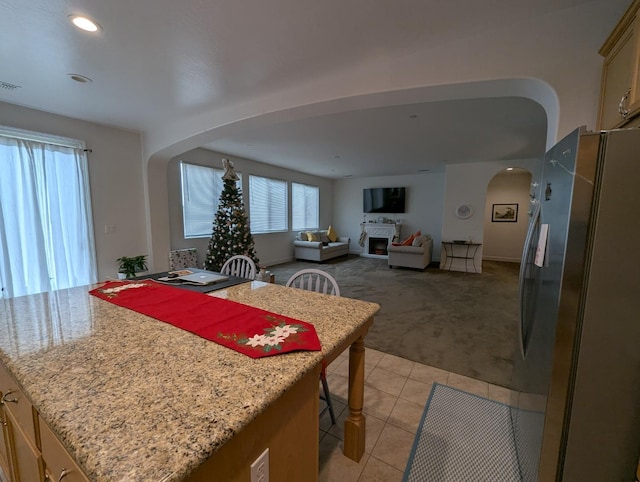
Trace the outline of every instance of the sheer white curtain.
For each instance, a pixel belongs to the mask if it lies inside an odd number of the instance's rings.
[[[97,282],[97,275],[87,159],[83,149],[34,141],[30,139],[7,136],[4,129],[0,134],[0,287],[3,297],[13,297],[93,283]]]

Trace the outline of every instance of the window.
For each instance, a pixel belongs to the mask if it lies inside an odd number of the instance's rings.
[[[1,297],[13,297],[90,284],[97,282],[97,274],[93,224],[90,197],[88,165],[84,142],[15,129],[0,127],[0,234],[0,281]]]
[[[284,181],[255,176],[249,176],[250,202],[250,223],[252,233],[282,232],[287,230],[287,183]]]
[[[295,231],[306,229],[316,229],[319,225],[319,188],[316,186],[312,186],[295,183],[292,183],[292,229]]]
[[[184,238],[210,237],[213,230],[213,222],[218,208],[219,200],[224,184],[222,177],[224,173],[223,169],[218,169],[181,162],[182,202],[183,212]],[[241,178],[240,173],[238,182],[241,187]]]

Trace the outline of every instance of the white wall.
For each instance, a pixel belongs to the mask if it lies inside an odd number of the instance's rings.
[[[217,109],[194,109],[192,115],[158,119],[158,123],[145,135],[145,151],[148,162],[147,182],[144,187],[148,192],[150,250],[161,258],[169,246],[167,212],[155,207],[166,203],[163,163],[178,154],[232,134],[236,123],[247,122],[255,127],[272,122],[284,121],[359,108],[408,103],[499,96],[522,96],[537,101],[545,108],[548,118],[547,147],[580,125],[594,126],[597,112],[602,59],[597,52],[607,35],[619,19],[621,12],[611,7],[611,0],[595,0],[550,13],[534,21],[504,22],[499,20],[490,27],[476,29],[461,37],[437,38],[437,42],[426,42],[414,49],[403,49],[395,56],[386,51],[377,51],[342,68],[324,71],[306,82],[284,85],[269,93],[248,98],[243,102]]]
[[[0,124],[7,126],[83,140],[92,152],[89,156],[89,173],[99,280],[116,277],[117,269],[116,259],[122,256],[132,256],[147,253],[148,246],[145,227],[145,207],[142,176],[142,157],[141,138],[139,133],[92,123],[0,102]],[[116,231],[112,234],[105,234],[105,225],[116,225]]]
[[[529,219],[528,212],[530,204],[529,197],[532,174],[528,172],[505,171],[498,174],[490,181],[487,191],[487,196],[484,214],[484,228],[483,258],[490,260],[516,262],[520,261],[528,226]],[[518,204],[517,222],[492,222],[492,216],[493,204],[513,204]]]
[[[434,239],[434,260],[439,258],[442,223],[442,205],[444,193],[444,173],[416,173],[416,175],[408,175],[335,180],[334,191],[334,218],[332,222],[341,236],[347,236],[351,237],[350,251],[359,254],[362,249],[358,243],[361,230],[360,223],[382,216],[398,220],[402,220],[401,237],[405,237],[418,230],[431,235]],[[372,187],[406,187],[406,214],[363,214],[363,189]]]
[[[488,203],[487,188],[493,176],[508,166],[523,167],[539,177],[538,160],[507,161],[449,165],[445,173],[418,173],[414,175],[345,179],[334,181],[202,149],[195,149],[172,159],[165,170],[158,162],[159,179],[166,177],[167,199],[159,199],[160,208],[169,211],[170,225],[169,231],[170,245],[161,254],[152,269],[165,269],[168,264],[167,253],[169,248],[197,247],[202,262],[208,239],[188,240],[183,239],[178,163],[180,159],[202,165],[220,166],[222,156],[232,159],[247,184],[249,173],[320,186],[320,227],[325,228],[332,223],[340,235],[351,237],[350,252],[359,253],[360,222],[379,215],[362,215],[362,189],[370,187],[406,186],[407,190],[407,213],[395,217],[403,220],[402,237],[419,229],[434,237],[434,260],[440,259],[441,239],[467,239],[470,235],[474,241],[484,242],[484,206]],[[141,145],[141,139],[138,133],[64,117],[0,102],[0,123],[4,125],[84,140],[93,151],[89,158],[89,166],[99,280],[117,276],[117,257],[148,254],[147,220],[153,227],[154,222],[145,218]],[[293,256],[292,240],[295,234],[289,232],[255,235],[257,253],[263,264],[271,265],[289,261]],[[476,214],[468,220],[459,220],[454,213],[460,202],[470,202],[476,209]],[[115,234],[105,234],[104,225],[116,225]],[[487,256],[514,256],[489,252]],[[248,189],[246,183],[242,189],[246,196]],[[484,255],[480,249],[477,261]],[[486,241],[491,246],[492,237]]]
[[[444,205],[442,238],[447,241],[457,239],[471,240],[477,243],[484,243],[484,229],[487,188],[492,178],[507,167],[519,167],[527,170],[532,173],[534,180],[540,177],[541,160],[531,159],[529,160],[497,161],[448,165],[446,169],[446,190],[444,198]],[[459,219],[455,214],[456,208],[463,203],[470,204],[474,210],[474,215],[467,219]],[[475,257],[475,265],[481,271],[483,252],[483,245],[478,250]],[[452,269],[464,271],[464,265],[454,264]]]
[[[333,181],[327,179],[273,166],[204,149],[194,149],[173,158],[168,164],[168,184],[170,231],[170,239],[171,249],[194,247],[198,250],[198,262],[200,266],[204,261],[209,238],[185,239],[183,233],[183,224],[179,164],[181,160],[189,163],[218,168],[222,168],[221,159],[226,158],[233,162],[237,172],[242,174],[242,188],[245,210],[249,213],[249,174],[289,181],[289,200],[292,181],[310,185],[318,186],[320,190],[320,206],[319,221],[321,229],[326,229],[332,221],[333,199]],[[261,265],[269,266],[292,260],[294,255],[293,240],[297,233],[289,231],[281,233],[254,234],[255,248]],[[288,226],[291,227],[291,206],[289,206]]]
[[[547,147],[580,125],[594,126],[597,112],[602,59],[597,52],[603,41],[620,17],[621,11],[612,8],[610,0],[595,0],[552,12],[534,21],[505,22],[498,20],[494,26],[466,31],[467,35],[451,38],[437,38],[437,42],[424,42],[414,49],[403,49],[393,56],[387,51],[378,51],[338,69],[324,71],[305,82],[279,86],[275,90],[220,109],[195,109],[192,115],[160,119],[145,137],[145,150],[148,160],[148,195],[150,251],[162,257],[168,248],[166,212],[154,208],[166,202],[166,193],[157,186],[163,186],[161,167],[155,167],[178,154],[232,134],[236,123],[247,122],[257,128],[263,123],[285,121],[360,108],[416,102],[499,96],[522,96],[537,101],[545,108],[548,118]]]

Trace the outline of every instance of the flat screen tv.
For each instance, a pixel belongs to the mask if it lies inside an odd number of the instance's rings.
[[[363,213],[405,213],[405,187],[395,187],[393,188],[365,188],[363,191]]]

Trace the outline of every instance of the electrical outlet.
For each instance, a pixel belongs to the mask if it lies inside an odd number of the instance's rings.
[[[114,225],[105,225],[105,234],[114,234],[116,231],[116,226]]]
[[[269,450],[268,448],[250,465],[251,471],[251,482],[269,482]]]

